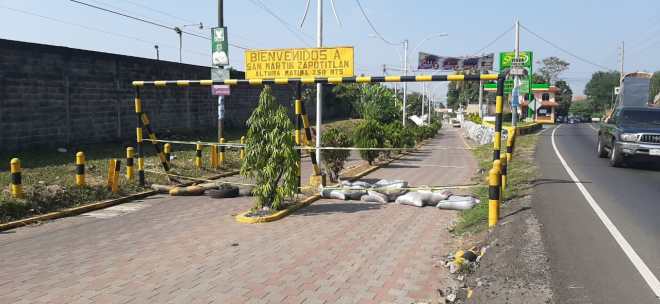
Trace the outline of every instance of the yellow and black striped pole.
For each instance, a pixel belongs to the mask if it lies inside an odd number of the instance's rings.
[[[126,176],[127,180],[132,181],[134,178],[134,148],[132,147],[127,147],[126,152]]]
[[[171,144],[169,143],[165,143],[163,147],[163,149],[164,155],[168,163],[172,162],[171,161]]]
[[[140,186],[144,187],[146,184],[144,166],[143,136],[142,123],[141,117],[142,112],[142,108],[139,87],[136,87],[135,94],[135,109],[137,121],[136,132],[136,137],[137,141],[136,143],[138,158],[137,164],[138,168],[138,182]]]
[[[301,84],[299,83],[296,90],[296,99],[294,104],[295,120],[295,126],[294,137],[296,145],[299,146],[301,145],[301,136],[302,114],[302,102],[301,97],[302,91]],[[300,193],[302,185],[301,183],[302,159],[302,154],[300,149],[297,149],[299,169],[296,174],[297,174],[297,186],[298,184],[297,192]]]
[[[501,175],[501,186],[500,199],[504,200],[505,195],[505,191],[507,187],[507,176],[508,164],[506,155],[502,155],[500,159]]]
[[[17,158],[13,158],[10,162],[11,183],[10,188],[11,197],[14,198],[20,199],[24,197],[22,186],[22,182],[21,167],[20,160]]]
[[[488,227],[490,228],[494,227],[497,223],[499,219],[499,207],[500,183],[499,174],[496,169],[494,165],[489,172],[489,179],[488,177],[489,185],[489,193],[488,216]]]
[[[311,129],[305,107],[304,103],[300,102],[301,108],[301,116],[306,139],[308,143],[312,143],[312,136]],[[312,162],[313,167],[314,171],[314,175],[320,175],[321,173],[319,165],[318,165],[315,153],[311,152],[311,148],[309,152],[311,162]]]
[[[245,148],[243,145],[240,150],[240,160],[243,160],[245,157]],[[241,136],[240,140],[240,144],[244,145],[245,143],[245,136]]]
[[[156,135],[153,131],[150,126],[150,121],[146,113],[142,112],[141,115],[141,121],[144,129],[147,133],[147,135],[151,141],[154,148],[156,152],[159,157],[162,166],[166,172],[169,171],[169,162],[160,148],[160,144],[157,141]]]
[[[499,160],[500,158],[501,143],[502,123],[503,102],[504,86],[504,77],[498,78],[497,87],[496,104],[495,111],[496,115],[495,120],[495,126],[493,142],[493,160]]]
[[[85,186],[86,183],[85,178],[85,156],[84,152],[81,151],[76,153],[76,157],[75,159],[76,163],[76,167],[75,184],[78,186]]]
[[[219,148],[220,150],[218,162],[219,162],[219,166],[223,166],[225,162],[225,145],[224,147],[225,140],[224,138],[220,138],[219,141],[221,145]]]
[[[506,148],[506,152],[507,162],[511,164],[512,156],[513,156],[515,139],[517,135],[517,127],[513,127],[509,129],[509,133],[507,139]]]
[[[202,167],[202,145],[200,144],[196,144],[196,148],[195,163],[195,167],[199,169],[200,168]]]

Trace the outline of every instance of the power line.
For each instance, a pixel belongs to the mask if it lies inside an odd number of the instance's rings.
[[[187,23],[198,23],[195,21],[193,21],[189,19],[182,18],[164,11],[156,9],[150,6],[142,4],[138,2],[129,0],[121,0],[121,1],[130,3],[131,4],[138,7],[155,12],[164,16],[170,17]]]
[[[379,38],[386,43],[391,45],[398,46],[401,44],[399,43],[394,43],[384,38],[376,28],[366,14],[365,10],[364,9],[359,0],[355,0],[355,1],[359,8],[365,20],[376,35]]]
[[[478,55],[482,53],[482,51],[483,51],[497,42],[502,38],[513,30],[515,26],[513,25],[499,35],[492,41],[487,44],[483,47],[478,50],[479,51],[474,52],[474,55]]]
[[[133,16],[120,12],[112,10],[77,0],[68,0],[73,2],[90,7],[107,12],[121,16],[138,21],[149,24],[159,27],[171,30],[192,36],[208,40],[212,40],[208,37],[204,36],[194,33],[182,30],[177,27],[173,27],[165,25],[146,19]],[[230,43],[228,44],[240,49],[245,50],[249,48]]]
[[[559,50],[583,62],[605,70],[615,70],[610,68],[609,68],[591,61],[575,54],[546,39],[532,31],[526,27],[522,25],[520,25],[520,27],[532,35]]]
[[[172,45],[164,44],[160,44],[156,42],[152,41],[145,40],[141,38],[127,35],[119,33],[109,31],[85,25],[71,22],[47,16],[23,10],[5,6],[0,4],[0,8],[2,8],[16,12],[36,17],[42,18],[47,20],[81,28],[88,30],[102,33],[114,36],[133,40],[147,44],[152,45],[158,44],[159,46],[163,46],[171,48],[179,48]],[[197,55],[207,57],[211,55],[209,54],[203,53],[184,49],[183,51]]]
[[[307,46],[311,46],[311,44],[306,40],[302,37],[300,35],[298,31],[292,29],[293,26],[287,22],[273,11],[269,8],[267,7],[263,1],[259,0],[258,2],[254,0],[250,0],[251,3],[256,6],[262,9],[277,20],[280,23],[292,34],[300,41],[305,45]],[[305,34],[304,31],[303,34]]]

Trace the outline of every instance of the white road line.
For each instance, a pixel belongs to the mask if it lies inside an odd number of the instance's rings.
[[[598,131],[592,124],[588,124],[590,128],[594,130],[594,131]]]
[[[556,130],[562,125],[560,125],[553,130],[551,140],[554,151],[565,169],[596,214],[629,259],[654,293],[660,299],[660,282],[645,263],[619,231],[613,223],[584,186],[579,180],[573,171],[569,166],[559,151],[556,144],[555,137]]]

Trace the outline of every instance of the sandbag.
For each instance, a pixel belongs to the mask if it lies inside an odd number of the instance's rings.
[[[461,210],[467,210],[472,208],[479,203],[479,200],[473,197],[469,196],[460,196],[452,195],[447,199],[441,201],[435,206],[440,209]]]
[[[322,189],[321,193],[321,197],[325,198],[338,199],[342,200],[346,200],[346,196],[342,191],[334,189]]]
[[[423,198],[428,195],[428,194],[416,192],[410,192],[396,198],[395,203],[399,204],[408,205],[419,207],[423,207],[424,203]]]
[[[172,196],[194,196],[203,195],[206,189],[203,187],[195,185],[191,186],[185,187],[175,187],[170,190],[169,193]]]
[[[451,192],[447,190],[442,190],[444,191],[437,192],[433,192],[428,202],[427,201],[428,204],[437,205],[440,201],[448,199],[452,194]]]
[[[361,200],[369,202],[374,202],[382,204],[386,204],[389,200],[387,195],[386,195],[372,190],[368,190],[366,195],[361,198]]]
[[[388,200],[390,201],[394,200],[401,195],[402,195],[408,191],[405,189],[408,185],[407,181],[399,180],[388,180],[384,179],[380,180],[373,185],[373,191],[379,192],[388,196]]]

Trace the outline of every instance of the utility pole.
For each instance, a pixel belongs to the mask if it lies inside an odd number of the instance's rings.
[[[403,124],[404,128],[406,126],[407,106],[407,82],[403,82]],[[404,73],[404,76],[407,76],[408,66],[408,41],[407,39],[403,41],[404,51],[404,65],[403,69]]]
[[[621,51],[620,56],[621,54],[620,60],[621,64],[620,69],[620,88],[621,88],[624,76],[624,52],[625,48],[624,41],[622,41],[621,44]]]
[[[317,163],[320,164],[321,162],[321,152],[320,148],[321,146],[321,138],[322,132],[321,128],[322,120],[322,92],[323,88],[322,84],[318,83],[316,89],[317,87],[316,120],[316,151],[315,151]],[[323,41],[322,39],[323,35],[323,0],[317,0],[317,47],[322,47]]]
[[[218,128],[217,135],[219,140],[224,137],[224,96],[218,96],[218,111],[221,112],[218,116]],[[218,20],[218,27],[224,27],[223,8],[223,0],[218,0],[217,4]]]
[[[515,28],[515,57],[516,61],[518,61],[520,57],[520,46],[519,42],[520,34],[520,25],[518,19],[516,19]],[[515,106],[514,107],[512,103],[512,126],[516,127],[518,118],[517,115],[517,105]],[[517,89],[519,93],[520,86],[519,81],[519,76],[514,76],[514,90]],[[520,98],[517,95],[516,98]]]
[[[174,27],[174,31],[178,34],[179,38],[179,62],[182,63],[182,30],[178,27]]]
[[[158,62],[159,58],[159,47],[158,45],[154,45],[154,46],[156,53],[156,59]]]

